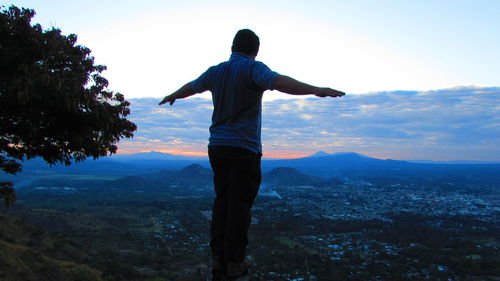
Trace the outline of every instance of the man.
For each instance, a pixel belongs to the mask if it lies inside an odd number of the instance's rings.
[[[264,64],[255,60],[259,50],[260,40],[252,30],[244,29],[238,31],[233,41],[231,58],[227,61],[211,67],[197,79],[183,86],[172,94],[165,97],[159,104],[174,103],[176,99],[181,99],[207,90],[211,91],[214,107],[208,147],[209,158],[214,175],[214,185],[216,196],[213,207],[210,233],[211,237],[210,243],[213,261],[211,280],[248,280],[248,267],[245,261],[245,251],[248,243],[247,234],[251,219],[250,211],[261,182],[260,162],[262,153],[261,136],[261,111],[262,95],[265,90],[275,90],[294,95],[315,95],[319,97],[342,97],[345,93],[329,88],[322,88],[309,85],[272,71]]]

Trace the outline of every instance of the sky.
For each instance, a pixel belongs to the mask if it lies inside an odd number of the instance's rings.
[[[351,1],[188,1],[83,1],[27,0],[2,3],[31,8],[37,13],[33,21],[46,28],[57,27],[65,34],[78,34],[78,43],[91,49],[96,62],[109,68],[103,75],[110,81],[110,89],[121,93],[133,101],[131,119],[138,123],[139,128],[134,139],[120,142],[120,152],[135,152],[155,149],[183,154],[205,153],[208,134],[210,104],[208,92],[189,103],[176,103],[173,108],[157,108],[155,101],[197,77],[210,66],[228,59],[233,36],[240,28],[250,28],[260,36],[261,46],[258,58],[275,71],[314,85],[336,88],[347,93],[343,99],[299,99],[273,91],[264,94],[263,142],[268,156],[296,157],[322,150],[329,152],[354,151],[381,158],[451,160],[500,160],[500,149],[490,144],[500,138],[498,103],[500,64],[500,35],[500,1],[493,0]],[[171,120],[166,124],[182,124],[182,128],[190,128],[191,135],[182,134],[174,125],[167,125],[161,120]],[[155,113],[156,121],[139,114],[145,109]],[[193,109],[205,120],[189,120]],[[150,134],[151,126],[164,135]]]
[[[455,160],[498,161],[500,157],[500,87],[461,87],[434,91],[402,91],[380,92],[364,95],[346,95],[343,99],[311,98],[305,99],[271,100],[263,103],[263,125],[262,132],[264,156],[271,158],[283,158],[307,156],[318,151],[335,152],[356,152],[373,157],[385,159],[451,161]],[[153,98],[132,99],[132,121],[138,125],[139,129],[133,140],[125,141],[119,146],[122,151],[136,152],[147,146],[152,150],[175,154],[189,151],[191,155],[204,155],[209,134],[207,128],[210,124],[210,118],[213,107],[210,100],[195,97],[188,100],[179,100],[172,106],[157,107]]]

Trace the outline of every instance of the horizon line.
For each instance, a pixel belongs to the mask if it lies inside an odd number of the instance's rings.
[[[271,160],[290,159],[298,159],[311,156],[319,152],[323,152],[329,155],[332,155],[346,153],[354,153],[376,159],[383,160],[394,160],[398,161],[419,162],[447,162],[451,163],[456,162],[466,162],[489,163],[500,163],[500,160],[479,160],[457,159],[440,160],[430,159],[398,159],[390,157],[383,157],[375,156],[368,154],[350,151],[340,151],[332,153],[323,151],[317,151],[313,153],[298,153],[276,152],[267,152],[263,154],[263,159]],[[208,157],[208,152],[192,151],[187,151],[176,149],[154,149],[150,150],[141,150],[137,151],[133,150],[119,150],[115,155],[129,155],[141,153],[152,153],[154,152],[167,154],[175,156],[196,157]]]

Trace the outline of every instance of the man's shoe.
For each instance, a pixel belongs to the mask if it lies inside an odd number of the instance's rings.
[[[224,272],[220,270],[214,269],[212,269],[207,279],[207,281],[226,281]]]
[[[212,259],[211,270],[208,276],[207,281],[226,281],[225,274],[226,266],[222,258],[223,257],[216,257],[218,256],[212,257]]]
[[[248,272],[246,274],[235,277],[231,277],[227,276],[225,280],[228,281],[248,281],[250,280],[250,276]]]
[[[231,281],[246,281],[250,280],[250,273],[249,269],[253,264],[252,258],[248,256],[245,259],[242,263],[230,263],[232,262],[227,263],[226,268],[226,280]]]

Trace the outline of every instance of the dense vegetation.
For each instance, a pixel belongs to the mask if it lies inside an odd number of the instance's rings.
[[[36,12],[32,10],[13,7],[6,8],[0,7],[0,169],[11,174],[21,170],[21,161],[39,156],[50,164],[62,162],[68,165],[73,161],[81,161],[88,157],[96,158],[117,152],[116,143],[122,138],[131,138],[137,126],[125,118],[130,113],[129,104],[122,94],[113,92],[107,89],[108,81],[100,74],[107,68],[103,65],[95,65],[89,48],[76,44],[78,38],[74,33],[65,37],[57,27],[45,30],[38,24],[32,25],[31,21]],[[2,196],[12,201],[12,190],[1,186]]]
[[[491,189],[488,194],[471,192],[485,186],[456,185],[423,179],[420,184],[413,179],[381,179],[351,184],[337,182],[327,185],[312,178],[317,185],[280,185],[272,187],[282,198],[259,196],[254,207],[254,223],[251,227],[249,253],[255,259],[254,280],[496,280],[500,275],[499,245],[500,227],[495,219],[498,215],[491,204],[499,196],[498,189]],[[157,188],[151,182],[141,185],[140,177],[130,177],[98,183],[89,179],[65,181],[57,178],[34,182],[20,191],[22,200],[7,212],[34,226],[20,230],[6,231],[0,239],[6,243],[28,247],[42,257],[68,262],[76,266],[85,266],[86,274],[94,274],[103,280],[202,280],[207,273],[209,261],[208,234],[210,209],[213,197],[211,187],[204,184],[209,180],[204,169],[195,165],[179,171],[165,171],[149,174],[150,179],[157,179],[160,184]],[[467,200],[476,214],[453,214],[449,211],[441,212],[437,203],[417,198],[408,205],[399,196],[417,197],[435,193],[429,199],[442,196],[441,204],[455,208],[455,200]],[[346,216],[382,204],[399,206],[385,211],[383,216],[362,219]],[[333,205],[348,204],[329,214],[340,215],[337,219],[322,216],[329,212],[322,204]],[[176,175],[189,175],[197,184],[179,181]],[[278,181],[279,169],[270,173],[272,181]],[[32,233],[27,237],[15,231]],[[0,260],[0,265],[10,261]],[[64,274],[53,269],[54,274]],[[51,265],[42,263],[43,268]],[[380,212],[375,210],[366,213]]]

